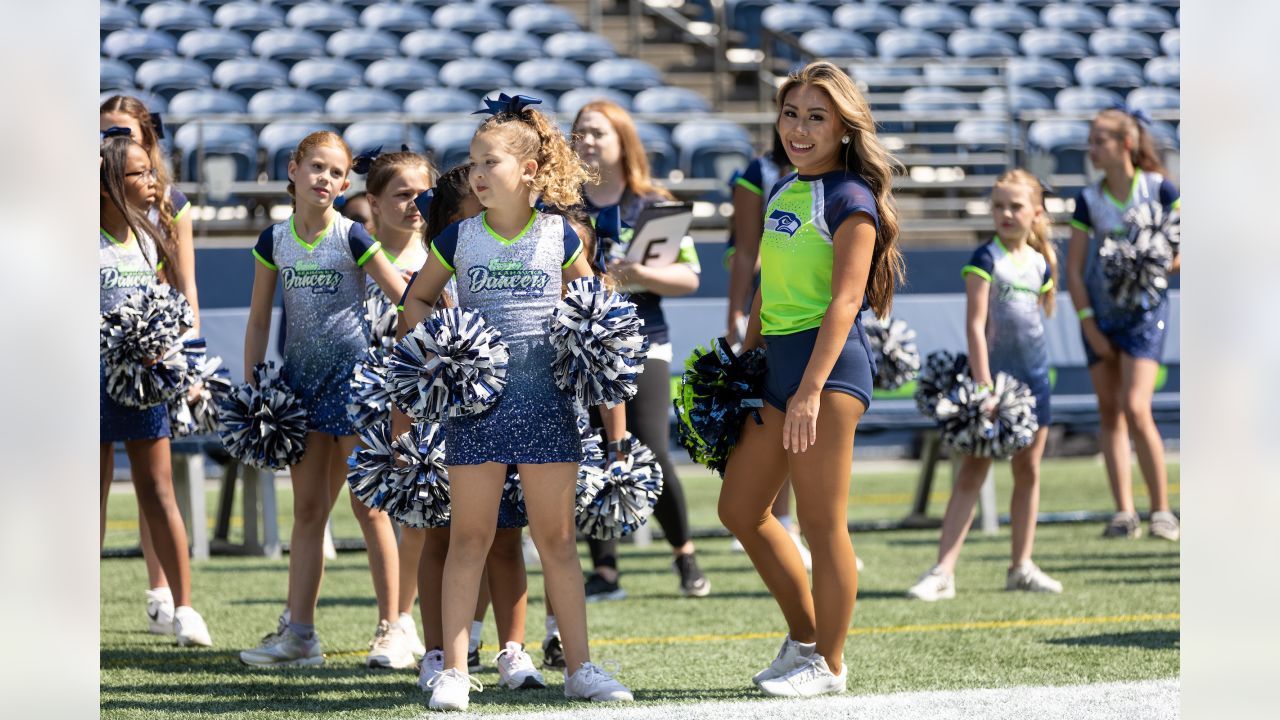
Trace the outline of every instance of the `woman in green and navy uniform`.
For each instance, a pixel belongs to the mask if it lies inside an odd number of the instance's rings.
[[[846,73],[830,63],[816,62],[791,75],[778,91],[778,130],[796,172],[779,181],[767,202],[761,248],[761,285],[754,302],[744,347],[765,346],[767,369],[762,425],[746,419],[740,440],[729,459],[719,504],[720,519],[742,544],[784,615],[789,632],[776,659],[753,679],[767,695],[806,696],[844,692],[846,675],[842,654],[857,592],[856,558],[848,535],[846,511],[855,427],[871,401],[874,359],[860,320],[861,311],[870,308],[883,317],[890,311],[894,287],[905,273],[897,244],[898,224],[890,193],[892,161],[877,139],[868,105]],[[812,592],[797,548],[769,509],[789,474],[795,491],[797,511],[812,553],[813,577]]]

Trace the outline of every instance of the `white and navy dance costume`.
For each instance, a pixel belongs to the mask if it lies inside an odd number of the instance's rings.
[[[489,325],[498,329],[510,352],[506,387],[495,405],[476,415],[445,420],[445,464],[452,466],[496,462],[507,464],[581,463],[582,453],[572,393],[557,387],[552,370],[555,353],[549,341],[551,314],[561,297],[562,273],[582,252],[582,242],[563,216],[534,211],[526,227],[513,239],[502,238],[487,225],[485,213],[448,226],[431,242],[430,251],[457,279],[459,306],[479,311]]]
[[[297,235],[293,217],[263,230],[253,251],[257,261],[280,276],[287,327],[283,352],[283,378],[308,413],[308,430],[339,436],[355,435],[355,429],[346,412],[347,387],[354,365],[361,360],[369,342],[369,324],[364,312],[365,282],[364,264],[380,250],[380,244],[371,238],[363,226],[335,213],[335,218],[320,236],[309,243]]]
[[[798,390],[814,348],[821,324],[832,299],[832,274],[834,259],[834,233],[847,218],[858,213],[866,215],[879,231],[879,218],[874,193],[861,177],[844,169],[814,176],[791,173],[776,184],[767,204],[760,250],[761,266],[761,328],[765,344],[767,365],[764,400],[777,409],[785,413],[788,399]],[[851,394],[869,408],[876,368],[874,355],[861,321],[861,310],[870,309],[864,294],[855,321],[823,389]]]
[[[126,242],[120,242],[100,227],[100,312],[105,313],[115,308],[130,295],[143,287],[158,284],[155,248],[150,239],[132,238]],[[144,409],[129,408],[116,402],[106,393],[105,366],[100,361],[100,443],[164,438],[171,437],[167,405],[163,403]]]
[[[1036,400],[1035,413],[1040,427],[1047,427],[1051,419],[1049,365],[1041,301],[1043,294],[1054,291],[1050,268],[1044,256],[1037,252],[1028,253],[1020,263],[1006,249],[1000,238],[996,237],[976,250],[961,272],[962,276],[973,274],[988,282],[989,292],[985,330],[989,370],[992,375],[1003,372],[1026,384]]]
[[[1179,190],[1170,181],[1158,173],[1136,170],[1128,196],[1123,202],[1117,199],[1099,182],[1085,187],[1077,198],[1071,227],[1084,231],[1088,238],[1084,283],[1097,326],[1118,351],[1136,358],[1160,361],[1163,351],[1169,312],[1167,292],[1163,294],[1159,304],[1147,310],[1130,310],[1117,306],[1110,293],[1099,253],[1102,243],[1108,236],[1126,240],[1131,229],[1124,217],[1130,210],[1142,204],[1159,203],[1166,211],[1180,208]],[[1088,364],[1092,365],[1100,360],[1086,340],[1083,344]]]

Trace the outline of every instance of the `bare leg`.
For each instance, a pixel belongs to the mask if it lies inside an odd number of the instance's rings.
[[[982,486],[992,465],[992,459],[969,456],[965,456],[962,460],[959,472],[945,512],[938,551],[938,564],[946,573],[954,575],[958,557],[973,520],[975,506]]]
[[[149,588],[154,588],[168,587],[168,582],[163,570],[155,554],[154,544],[152,540],[145,514],[141,513],[141,507],[139,504],[139,530],[140,544],[148,576]]]
[[[442,593],[444,666],[467,674],[468,639],[485,560],[496,528],[498,504],[505,475],[505,464],[485,463],[478,465],[455,465],[449,467],[452,510],[448,553],[443,572],[443,587],[449,589]]]
[[[396,540],[390,517],[383,511],[370,508],[358,500],[353,494],[348,494],[352,510],[361,528],[367,550],[367,555],[380,619],[392,624],[398,621],[399,614],[399,564]],[[329,461],[329,476],[335,498],[346,484],[347,459],[355,447],[358,439],[354,436],[339,437],[331,447]]]
[[[422,549],[418,575],[420,607],[424,638],[424,644],[428,650],[443,648],[442,604],[443,574],[449,546],[449,528],[431,528],[423,531],[424,541]]]
[[[399,582],[398,612],[412,615],[414,602],[419,592],[418,583],[419,566],[426,533],[424,529],[402,526],[398,548]]]
[[[576,547],[576,529],[573,512],[577,467],[571,462],[533,465],[519,465],[518,469],[524,485],[526,506],[531,534],[541,557],[547,595],[553,601],[561,634],[567,669],[570,674],[590,660],[585,600],[581,566]]]
[[[486,563],[489,591],[492,601],[494,618],[498,633],[500,649],[509,641],[524,645],[527,604],[527,577],[523,557],[520,528],[497,529]]]
[[[315,609],[323,574],[323,534],[340,486],[332,482],[330,471],[330,454],[337,441],[335,437],[326,433],[310,432],[307,438],[307,449],[298,463],[290,467],[290,476],[293,493],[293,524],[289,557],[288,604],[292,622],[307,625],[314,624]]]
[[[167,576],[178,581],[173,592],[175,607],[190,606],[190,581],[187,536],[172,484],[169,438],[128,441],[125,446],[130,461],[132,477],[139,504],[144,515],[148,518],[155,542],[156,555]]]
[[[1132,493],[1129,431],[1125,418],[1121,392],[1122,382],[1118,357],[1096,363],[1088,369],[1097,396],[1100,427],[1099,439],[1116,508],[1120,512],[1132,513],[1134,509]]]
[[[1150,496],[1152,511],[1169,511],[1167,491],[1167,469],[1165,464],[1163,442],[1152,414],[1152,398],[1159,366],[1157,362],[1147,359],[1139,359],[1126,355],[1121,355],[1121,368],[1125,417],[1132,434],[1139,464]]]
[[[100,550],[105,540],[105,530],[109,493],[114,471],[114,457],[112,443],[100,443]]]
[[[1014,484],[1010,508],[1012,537],[1011,548],[1011,569],[1031,559],[1037,520],[1039,495],[1040,463],[1047,439],[1048,427],[1041,427],[1037,432],[1031,445],[1015,454],[1011,460]]]

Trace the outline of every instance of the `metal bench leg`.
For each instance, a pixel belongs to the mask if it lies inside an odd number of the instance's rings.
[[[213,540],[218,543],[224,544],[229,542],[230,523],[234,507],[234,496],[239,467],[239,463],[232,461],[225,465],[219,493],[218,507]]]
[[[172,454],[171,461],[172,475],[174,488],[187,530],[194,560],[201,561],[209,559],[209,537],[207,523],[203,454]]]
[[[282,545],[280,540],[277,519],[278,514],[275,487],[275,474],[273,470],[251,469],[255,475],[253,485],[257,486],[260,500],[263,526],[263,540],[261,546],[262,555],[272,558],[280,558],[282,554]]]
[[[940,521],[928,517],[928,506],[936,467],[939,459],[941,447],[940,433],[935,429],[923,431],[920,467],[916,490],[911,512],[902,522],[905,527],[937,527]]]

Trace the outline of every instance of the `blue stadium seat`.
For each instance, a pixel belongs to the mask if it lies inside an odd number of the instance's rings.
[[[1180,87],[1180,67],[1179,58],[1163,56],[1154,58],[1148,61],[1144,69],[1145,78],[1154,85],[1173,87]]]
[[[661,179],[667,178],[673,170],[677,169],[678,161],[678,155],[671,141],[670,132],[664,127],[660,125],[641,121],[634,124],[649,161],[652,176]]]
[[[462,90],[450,88],[429,88],[413,92],[405,98],[402,108],[405,113],[413,114],[452,113],[469,113],[481,108],[479,97],[475,94]]]
[[[1050,119],[1034,121],[1028,128],[1027,138],[1032,150],[1053,155],[1055,165],[1049,170],[1059,173],[1083,173],[1085,169],[1085,159],[1087,155],[1089,128],[1089,122],[1083,121]]]
[[[1117,4],[1108,13],[1107,17],[1109,25],[1119,28],[1154,33],[1164,32],[1174,27],[1173,21],[1169,13],[1165,10],[1147,3]]]
[[[1114,89],[1125,89],[1141,87],[1146,84],[1141,67],[1132,61],[1116,57],[1089,57],[1081,60],[1074,69],[1078,84],[1086,86],[1095,86]]]
[[[455,3],[438,8],[430,18],[435,28],[452,30],[473,36],[490,31],[506,28],[505,18],[494,10],[477,4],[465,3]]]
[[[243,33],[208,27],[185,33],[177,42],[177,52],[182,56],[209,64],[236,57],[243,57],[250,54],[251,48],[249,39]]]
[[[117,60],[103,58],[100,62],[100,91],[118,90],[125,91],[134,88],[134,69],[127,63]]]
[[[325,55],[324,38],[317,33],[293,28],[276,28],[262,32],[255,37],[252,43],[253,52],[261,58],[291,63],[310,58]]]
[[[696,114],[707,113],[711,111],[710,103],[701,94],[687,88],[662,86],[647,89],[636,94],[632,106],[635,112],[651,114],[663,113],[678,114]]]
[[[139,15],[139,24],[150,29],[172,33],[179,33],[209,27],[212,21],[212,14],[204,8],[175,0],[166,0],[149,6]]]
[[[959,111],[977,111],[977,105],[968,95],[956,89],[945,87],[919,87],[906,90],[901,97],[901,109],[914,116],[913,129],[918,132],[952,132],[957,121],[953,119],[942,120],[935,117],[940,113],[953,113]]]
[[[118,2],[129,5],[134,9],[140,12],[150,6],[164,0],[115,0]]]
[[[561,32],[547,38],[544,42],[543,51],[550,57],[582,63],[591,63],[617,56],[617,51],[609,40],[598,34],[587,32]]]
[[[811,5],[796,3],[779,3],[766,8],[761,15],[761,23],[763,27],[775,33],[797,37],[806,32],[822,28],[830,28],[832,20],[829,13],[824,9]],[[799,56],[793,48],[783,43],[774,43],[774,55],[780,58],[798,60]]]
[[[368,66],[364,76],[365,83],[371,87],[404,94],[426,87],[438,85],[438,72],[435,66],[425,62],[399,57],[376,61]]]
[[[282,12],[288,12],[291,8],[314,1],[315,0],[258,0],[264,4],[272,6],[278,9]],[[357,5],[359,0],[335,0],[338,2],[353,7]]]
[[[741,47],[759,48],[761,44],[761,37],[759,29],[762,25],[761,15],[769,7],[775,4],[774,0],[724,0],[725,17],[729,28],[746,35]]]
[[[903,26],[920,30],[941,33],[949,33],[968,26],[968,17],[963,11],[947,5],[936,3],[914,3],[904,8],[899,16]]]
[[[257,92],[248,100],[247,111],[252,114],[263,115],[280,115],[293,114],[300,115],[319,114],[324,112],[324,98],[318,94],[295,88],[273,88]]]
[[[362,87],[339,90],[329,95],[325,105],[325,112],[331,114],[380,113],[399,113],[402,107],[402,101],[400,97],[388,91]]]
[[[727,183],[734,173],[743,170],[755,154],[750,137],[746,130],[735,123],[703,119],[681,123],[673,128],[672,139],[679,153],[679,168],[690,178],[715,178]]]
[[[1003,32],[991,29],[965,28],[952,33],[948,39],[948,46],[953,56],[967,59],[1011,57],[1020,55],[1017,42],[1009,35]]]
[[[177,93],[169,101],[169,113],[179,116],[197,116],[227,113],[244,113],[247,108],[245,98],[225,90],[209,89],[194,89]]]
[[[1126,98],[1126,104],[1131,107],[1140,108],[1149,112],[1161,110],[1180,110],[1180,94],[1177,90],[1165,87],[1146,86],[1133,89]]]
[[[576,17],[568,10],[559,6],[539,4],[526,4],[511,10],[507,17],[507,24],[510,29],[527,32],[542,38],[561,32],[575,32],[581,29]]]
[[[221,62],[214,70],[212,77],[214,84],[218,87],[247,96],[264,89],[280,87],[288,84],[287,72],[281,64],[271,61],[258,58],[237,58]]]
[[[136,89],[104,92],[100,94],[99,102],[100,104],[112,97],[118,95],[131,96],[142,102],[150,112],[165,113],[168,108],[168,102],[164,97]],[[171,137],[161,141],[166,147],[167,151],[172,149]]]
[[[874,54],[874,49],[869,41],[861,35],[840,28],[827,27],[806,31],[799,39],[800,46],[814,56],[835,61],[844,59],[867,58]]]
[[[990,85],[999,84],[998,68],[994,66],[968,65],[945,62],[940,63],[931,63],[923,67],[923,74],[927,84],[937,86],[962,85],[972,85],[975,81]]]
[[[358,25],[356,12],[340,4],[332,4],[327,2],[311,1],[297,5],[288,10],[285,21],[291,27],[328,34]]]
[[[475,119],[463,119],[440,122],[431,126],[425,133],[424,142],[430,150],[436,168],[444,171],[468,162],[470,150],[470,143],[481,120]]]
[[[132,28],[137,26],[139,17],[137,11],[126,5],[122,5],[106,0],[100,0],[100,33],[104,35],[117,30]]]
[[[138,28],[118,30],[111,33],[102,41],[101,54],[105,57],[135,64],[151,59],[169,57],[175,54],[176,44],[169,34]]]
[[[586,71],[587,82],[594,86],[613,88],[632,93],[663,85],[662,73],[654,66],[644,61],[630,58],[613,58],[599,61],[589,66]]]
[[[512,76],[515,84],[540,87],[558,96],[570,90],[587,85],[585,71],[582,66],[570,61],[544,58],[521,63],[514,68]]]
[[[1180,56],[1180,31],[1177,27],[1162,34],[1159,41],[1160,47],[1162,51],[1165,55],[1176,57]]]
[[[505,63],[477,58],[450,61],[440,68],[438,77],[441,84],[447,87],[452,87],[482,94],[500,86],[513,84],[510,71]]]
[[[1015,3],[1001,2],[986,2],[976,6],[970,11],[970,23],[977,28],[1013,33],[1019,33],[1038,27],[1038,20],[1036,14],[1029,9]]]
[[[276,181],[284,181],[288,179],[288,165],[292,155],[303,138],[313,132],[325,130],[336,132],[336,128],[331,125],[312,121],[300,120],[296,121],[279,121],[267,125],[258,133],[258,143],[266,157],[266,168],[269,178]]]
[[[1089,46],[1092,53],[1098,55],[1125,57],[1132,59],[1147,59],[1159,55],[1159,49],[1154,39],[1143,33],[1121,29],[1107,28],[1092,33],[1089,38]]]
[[[1077,87],[1062,89],[1055,97],[1054,102],[1057,109],[1066,112],[1090,113],[1113,107],[1123,103],[1123,98],[1118,93],[1104,88],[1094,87]]]
[[[401,40],[400,49],[402,55],[410,58],[440,63],[470,57],[470,39],[463,34],[446,30],[426,29],[412,32]]]
[[[1058,62],[1047,58],[1026,57],[1010,59],[1008,66],[1009,82],[1015,86],[1043,89],[1057,89],[1067,87],[1072,84],[1072,76],[1065,66]]]
[[[902,27],[898,13],[892,8],[885,5],[869,3],[844,4],[835,10],[832,17],[834,22],[837,27],[872,37],[886,30]]]
[[[514,64],[543,57],[542,42],[535,36],[521,31],[507,30],[496,30],[480,34],[472,42],[472,52],[477,56]]]
[[[191,4],[200,6],[215,13],[218,8],[236,1],[238,0],[191,0]],[[270,4],[270,0],[263,0],[269,4]]]
[[[257,147],[257,134],[247,125],[227,123],[202,123],[190,122],[179,128],[175,135],[175,146],[182,159],[182,180],[195,181],[203,174],[196,161],[200,148],[201,136],[203,140],[205,162],[220,157],[230,157],[234,162],[233,181],[251,181],[256,173]]]
[[[1013,87],[1012,92],[1012,112],[1017,113],[1030,110],[1053,110],[1052,102],[1042,93],[1025,87]],[[982,92],[979,101],[979,108],[983,114],[1004,116],[1009,112],[1008,93],[1004,87],[992,87]]]
[[[360,14],[359,21],[364,27],[404,35],[414,31],[431,27],[430,14],[425,10],[412,4],[404,4],[397,2],[381,2],[367,6]]]
[[[326,44],[326,51],[333,57],[352,61],[366,65],[375,61],[399,55],[397,39],[389,33],[365,28],[349,28],[332,33]]]
[[[289,72],[289,81],[293,86],[303,89],[323,93],[359,86],[362,78],[362,68],[354,63],[339,59],[322,57],[302,60],[295,64]]]
[[[1089,53],[1085,38],[1074,32],[1056,29],[1041,28],[1027,31],[1018,40],[1023,53],[1028,56],[1056,59],[1076,59],[1086,57]]]
[[[898,28],[884,31],[875,39],[880,59],[888,61],[910,58],[930,58],[946,56],[946,45],[942,37],[933,32],[911,28]]]
[[[1178,129],[1173,126],[1169,123],[1161,121],[1154,121],[1145,127],[1146,132],[1150,135],[1157,149],[1178,151],[1180,143],[1180,137]]]
[[[623,92],[609,88],[587,87],[581,87],[566,92],[559,97],[556,107],[557,114],[566,118],[574,118],[582,106],[597,99],[608,100],[631,112],[633,105],[632,97]]]
[[[1021,142],[1017,124],[1013,125],[1012,134],[1008,121],[983,118],[962,119],[955,127],[955,136],[965,150],[972,152],[988,152],[1005,151],[1011,142],[1015,144]]]
[[[343,134],[343,138],[355,154],[381,146],[386,150],[399,150],[401,144],[407,145],[413,152],[422,152],[424,148],[420,139],[421,133],[415,125],[390,121],[363,121],[351,124]]]
[[[211,78],[211,73],[207,66],[197,61],[177,58],[158,58],[143,62],[136,71],[134,80],[138,86],[150,92],[172,98],[175,93],[185,90],[209,87]]]
[[[545,0],[473,0],[478,4],[488,7],[499,12],[504,15],[507,15],[514,10],[522,6],[526,6],[538,4],[542,4]]]
[[[219,7],[213,14],[213,24],[226,29],[244,32],[251,34],[283,26],[285,19],[284,13],[273,7],[246,0],[240,0]]]
[[[1106,27],[1106,19],[1102,12],[1090,6],[1078,3],[1067,3],[1063,2],[1047,6],[1040,11],[1040,23],[1042,27],[1079,32],[1091,32]]]

